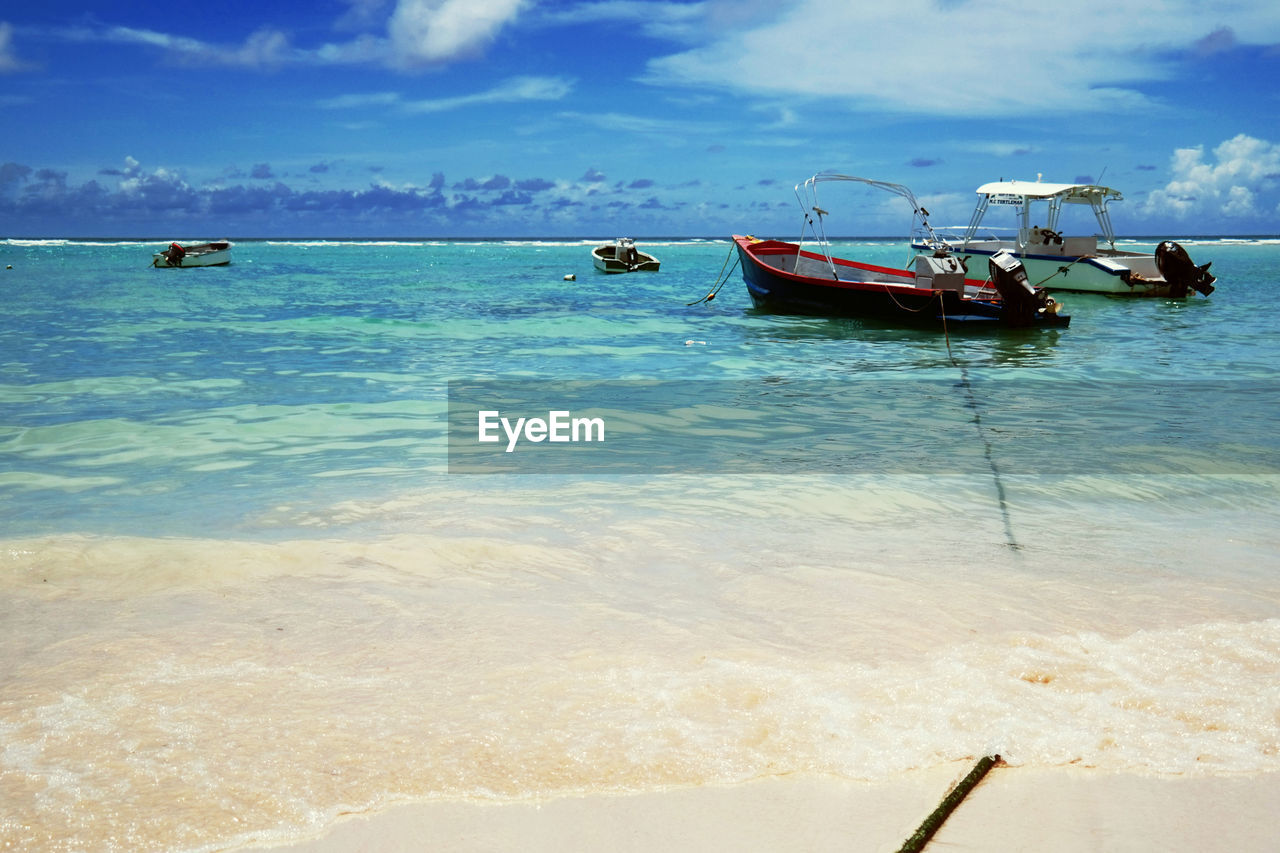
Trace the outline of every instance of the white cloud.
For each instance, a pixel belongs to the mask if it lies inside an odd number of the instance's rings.
[[[1237,41],[1263,45],[1280,41],[1280,4],[1264,0],[1206,7],[1195,0],[1166,0],[1154,14],[1149,0],[1090,0],[1029,6],[1022,0],[975,0],[941,3],[936,0],[901,0],[892,4],[850,3],[846,0],[801,0],[776,14],[709,31],[711,43],[650,62],[649,82],[715,87],[758,94],[848,98],[856,102],[905,111],[970,116],[1102,111],[1121,113],[1147,104],[1147,98],[1130,84],[1169,78],[1173,53],[1192,50],[1229,26]]]
[[[285,64],[316,64],[327,65],[380,64],[404,68],[444,62],[477,54],[505,26],[512,22],[529,0],[398,0],[386,21],[386,36],[362,33],[348,40],[306,49],[294,47],[285,31],[261,27],[238,45],[217,44],[170,32],[122,26],[68,28],[57,34],[74,41],[102,41],[146,45],[160,49],[188,64],[261,67]],[[334,24],[339,30],[372,26],[388,4],[383,0],[347,0],[352,9]],[[0,73],[20,67],[8,46],[12,28],[0,22]]]
[[[388,34],[395,55],[402,64],[410,66],[444,61],[474,53],[492,40],[502,27],[514,20],[524,5],[526,0],[400,0],[388,23]]]
[[[301,54],[299,59],[310,59],[321,65],[379,64],[387,62],[389,51],[388,40],[366,34],[362,34],[349,41],[335,44],[326,44],[307,54]]]
[[[319,101],[318,106],[325,109],[344,109],[393,106],[402,102],[402,98],[398,93],[390,92],[378,92],[374,93],[362,93],[341,95]]]
[[[564,78],[528,76],[512,78],[493,88],[482,92],[446,98],[403,102],[402,107],[406,112],[417,113],[439,112],[479,104],[558,100],[566,96],[572,90],[572,83]]]
[[[164,32],[120,26],[105,28],[82,28],[63,31],[62,35],[75,41],[99,41],[146,45],[162,49],[184,62],[203,65],[218,65],[238,67],[262,67],[280,64],[297,58],[297,52],[292,50],[287,36],[282,32],[268,28],[259,29],[248,36],[242,45],[236,46],[216,45],[196,39]]]
[[[1037,152],[1037,147],[1027,142],[995,141],[986,141],[982,142],[962,143],[957,146],[960,150],[989,155],[993,157],[1003,158],[1026,155]]]
[[[1222,208],[1223,215],[1234,217],[1254,215],[1256,212],[1254,208],[1254,193],[1248,188],[1241,186],[1232,186],[1227,193],[1227,197]]]
[[[1145,207],[1148,213],[1173,215],[1180,218],[1191,216],[1221,216],[1239,218],[1263,215],[1273,216],[1274,201],[1268,202],[1260,209],[1260,197],[1274,198],[1280,188],[1280,144],[1240,134],[1223,142],[1213,149],[1212,161],[1206,161],[1203,146],[1175,150],[1170,162],[1174,178],[1164,187],[1149,194]]]
[[[281,32],[269,29],[260,29],[249,36],[243,45],[231,54],[232,64],[253,67],[271,65],[281,62],[286,58],[290,49],[288,37]]]
[[[799,119],[795,111],[789,105],[781,103],[762,103],[747,108],[752,112],[765,117],[759,126],[759,130],[775,130],[793,127],[799,124]]]
[[[541,11],[541,19],[548,23],[573,25],[603,23],[620,23],[638,27],[648,36],[683,41],[705,36],[705,24],[709,10],[707,3],[671,2],[667,0],[596,0],[558,9]]]
[[[608,131],[630,134],[665,134],[681,138],[696,133],[705,133],[717,129],[709,125],[676,119],[668,119],[657,116],[610,112],[583,113],[572,111],[558,113],[556,118],[575,125],[586,124]]]
[[[378,92],[345,94],[317,101],[317,106],[324,109],[355,109],[379,107],[391,107],[406,113],[429,113],[440,112],[482,104],[561,100],[574,88],[571,80],[555,77],[522,76],[509,79],[488,90],[444,98],[409,101],[397,92]]]
[[[12,41],[13,27],[7,22],[0,21],[0,74],[25,70],[30,66],[18,59],[13,49]]]
[[[338,30],[360,30],[377,25],[383,20],[388,0],[341,0],[350,8],[334,23],[334,28]]]

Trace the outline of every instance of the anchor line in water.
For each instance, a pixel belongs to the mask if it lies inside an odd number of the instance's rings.
[[[914,313],[918,313],[927,309],[932,303],[934,297],[930,297],[930,299],[919,308],[912,309],[898,301],[890,288],[889,284],[885,283],[883,285],[885,292],[899,309],[905,312]],[[945,305],[941,290],[934,290],[934,296],[938,299],[940,316],[942,316],[945,335]],[[948,350],[949,348],[949,338],[948,340]]]
[[[965,390],[966,403],[973,415],[973,422],[983,446],[983,453],[991,472],[1001,515],[1007,545],[1011,550],[1018,551],[1020,546],[1014,534],[1006,492],[999,467],[994,454],[992,445],[983,428],[979,406],[966,367],[956,359],[952,351],[944,312],[942,316],[943,327],[949,360],[959,370],[961,378],[960,386]]]
[[[1059,275],[1068,275],[1070,268],[1083,259],[1077,258],[1064,266],[1060,266],[1055,272],[1033,285],[1033,287],[1038,288],[1042,286],[1051,279]]]
[[[729,257],[733,255],[736,246],[731,242],[728,253],[711,291],[705,296],[691,303],[687,303],[687,307],[691,307],[714,300],[720,289],[727,283],[740,262],[740,255],[735,261],[732,267],[729,267],[727,275],[725,270],[729,262]]]
[[[973,422],[983,445],[985,458],[991,470],[1001,514],[1007,545],[1016,552],[1020,547],[1014,533],[1005,489],[999,468],[994,455],[992,445],[982,426],[980,409],[965,367],[957,361],[952,351],[946,320],[945,305],[938,291],[939,308],[949,359],[961,373],[961,385],[965,391],[967,405],[973,413]],[[741,254],[729,268],[729,257],[733,255],[735,246],[731,243],[728,253],[711,291],[700,299],[686,305],[690,307],[712,301],[729,279],[741,260]],[[896,304],[896,298],[886,286],[886,292]],[[926,305],[916,311],[929,307]]]

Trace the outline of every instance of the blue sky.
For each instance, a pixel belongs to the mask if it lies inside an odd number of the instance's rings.
[[[250,3],[232,0],[205,7],[152,3],[70,4],[53,1],[0,6],[0,236],[245,236],[464,237],[725,236],[733,232],[794,237],[801,225],[792,186],[825,168],[909,185],[943,226],[967,222],[977,185],[1000,178],[1104,182],[1126,194],[1112,214],[1121,235],[1280,234],[1280,3],[1095,0],[1030,5],[1023,0],[809,0],[662,2],[647,0],[324,0]],[[903,235],[911,217],[901,200],[854,191],[827,199],[834,231],[860,235]]]

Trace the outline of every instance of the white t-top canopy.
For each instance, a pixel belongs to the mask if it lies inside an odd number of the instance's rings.
[[[1017,196],[1029,199],[1046,199],[1059,198],[1066,203],[1094,203],[1099,199],[1109,197],[1116,200],[1121,200],[1121,193],[1115,189],[1099,185],[1048,183],[1036,181],[1015,181],[988,182],[977,189],[978,194],[990,196]]]
[[[1031,233],[1030,209],[1034,203],[1048,202],[1045,227],[1052,232],[1058,231],[1058,220],[1064,203],[1087,204],[1092,208],[1103,236],[1114,250],[1115,239],[1107,205],[1110,201],[1122,200],[1121,192],[1101,185],[1052,183],[1013,180],[987,183],[978,188],[977,193],[980,197],[964,237],[965,246],[972,239],[989,205],[1013,207],[1016,211],[1019,227],[1017,244],[1020,250],[1026,246]]]

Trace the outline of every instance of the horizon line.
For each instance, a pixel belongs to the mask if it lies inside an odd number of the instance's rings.
[[[415,242],[430,241],[478,242],[493,241],[547,241],[556,242],[614,240],[618,237],[588,234],[577,236],[555,236],[533,235],[506,236],[500,235],[474,236],[422,235],[344,235],[226,236],[215,239],[220,240],[257,242],[262,241],[395,241]],[[125,241],[134,242],[173,242],[172,236],[160,237],[144,235],[7,235],[0,238],[0,242],[18,240],[77,240],[99,242]],[[1138,240],[1193,239],[1280,239],[1280,233],[1235,234],[1231,233],[1188,234],[1175,237],[1153,234],[1117,236],[1117,241]],[[713,240],[731,242],[734,235],[637,235],[630,239],[672,241]],[[827,240],[911,240],[909,235],[866,235],[830,235]]]

